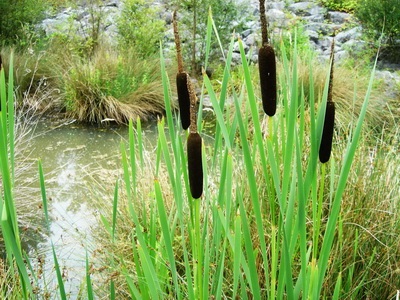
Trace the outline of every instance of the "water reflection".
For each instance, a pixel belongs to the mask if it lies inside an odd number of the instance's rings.
[[[46,287],[50,292],[55,291],[57,286],[51,249],[52,244],[54,245],[62,271],[65,276],[65,286],[70,295],[70,299],[76,299],[85,271],[86,249],[90,255],[95,246],[91,237],[91,229],[95,226],[98,219],[96,208],[96,189],[102,189],[102,186],[111,186],[104,181],[115,183],[121,171],[120,164],[120,143],[128,137],[128,130],[124,127],[115,127],[103,128],[82,126],[74,124],[53,128],[53,124],[44,122],[37,127],[25,150],[30,161],[37,165],[37,161],[41,159],[45,176],[46,187],[50,219],[50,232],[46,234],[41,206],[41,198],[40,194],[37,167],[31,167],[22,179],[20,185],[32,190],[34,205],[29,205],[30,209],[34,208],[34,213],[30,214],[30,220],[32,227],[41,228],[25,236],[26,241],[32,241],[29,245],[31,258],[37,256],[42,265],[36,264],[36,268],[43,267],[43,274],[40,284],[42,288]],[[155,124],[143,125],[145,140],[155,140]],[[112,201],[112,193],[108,193],[109,197],[101,201]],[[22,210],[27,210],[29,206],[23,206]]]

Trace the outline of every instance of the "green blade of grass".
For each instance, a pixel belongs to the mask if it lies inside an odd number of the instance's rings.
[[[56,271],[58,286],[59,293],[62,300],[66,300],[67,298],[64,285],[63,279],[60,267],[55,250],[53,243],[52,244],[52,249],[54,264],[55,271]]]
[[[87,250],[86,253],[86,278],[87,294],[88,300],[93,300],[94,298],[93,286],[92,285],[90,273],[89,260]]]
[[[169,268],[172,275],[175,291],[176,294],[174,298],[181,299],[180,287],[178,283],[178,277],[175,258],[173,251],[173,246],[172,242],[173,238],[173,235],[170,231],[166,213],[163,200],[163,197],[159,181],[155,179],[155,189],[158,213],[160,219],[161,229],[163,234],[166,252],[167,252],[170,267]]]

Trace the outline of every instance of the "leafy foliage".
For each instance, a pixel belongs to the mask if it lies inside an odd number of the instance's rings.
[[[157,10],[151,6],[144,0],[124,0],[120,18],[118,19],[117,24],[119,35],[119,43],[121,47],[126,49],[133,46],[139,56],[144,57],[151,55],[157,52],[158,48],[158,44],[163,35],[165,29],[164,22],[157,17]]]
[[[377,39],[383,31],[384,38],[385,38],[389,44],[394,44],[399,42],[398,39],[400,32],[400,6],[398,0],[361,0],[357,9],[356,10],[356,15],[361,22],[364,28],[370,36]]]
[[[321,2],[324,6],[328,8],[328,9],[341,11],[350,12],[355,10],[359,1],[360,0],[321,0]]]
[[[187,61],[192,60],[192,69],[199,66],[199,64],[205,61],[205,57],[206,47],[205,38],[207,30],[207,22],[209,9],[211,6],[214,24],[219,34],[222,46],[227,49],[233,30],[240,31],[241,24],[238,22],[241,18],[241,13],[245,8],[242,4],[238,4],[238,2],[233,0],[198,0],[194,1],[190,0],[181,0],[174,3],[178,11],[188,11],[190,14],[182,14],[180,29],[183,41],[188,41],[191,45],[182,49],[185,57]],[[222,56],[219,51],[218,42],[215,38],[211,43],[211,59],[216,59]],[[236,23],[231,21],[236,19]],[[194,48],[194,42],[197,46]],[[194,17],[196,20],[194,23]]]
[[[13,0],[0,0],[0,39],[3,43],[8,45],[13,44],[17,44],[20,46],[25,46],[27,42],[27,38],[34,29],[34,25],[41,21],[44,16],[45,2],[42,0],[21,0],[17,1]]]

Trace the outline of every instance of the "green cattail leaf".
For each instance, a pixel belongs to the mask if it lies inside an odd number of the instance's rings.
[[[182,72],[177,74],[176,79],[178,98],[182,128],[185,130],[190,126],[190,99],[188,85],[189,76],[186,72]]]
[[[325,163],[329,160],[331,153],[332,144],[334,127],[335,111],[335,107],[334,102],[327,102],[325,117],[323,130],[320,147],[319,150],[319,158],[321,163]]]
[[[264,112],[269,116],[273,116],[276,112],[277,98],[276,68],[275,52],[271,45],[267,44],[259,49],[258,59],[259,67],[260,80],[261,94],[263,105]]]
[[[200,135],[196,131],[195,133],[191,132],[188,137],[187,145],[188,161],[188,166],[190,189],[193,198],[197,199],[201,197],[203,190],[203,179],[202,156],[202,140]]]

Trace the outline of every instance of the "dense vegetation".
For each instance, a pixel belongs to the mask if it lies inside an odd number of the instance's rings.
[[[232,68],[233,38],[226,47],[220,39],[216,47],[204,48],[204,57],[211,58],[211,51],[227,50],[225,64],[214,75],[212,81],[205,73],[200,77],[202,89],[196,123],[191,125],[203,135],[206,122],[213,122],[213,136],[202,143],[200,154],[204,179],[203,195],[198,199],[192,198],[188,171],[187,134],[181,127],[175,106],[175,89],[171,75],[176,75],[176,65],[160,51],[157,39],[160,23],[151,21],[145,26],[155,29],[155,37],[133,30],[128,21],[136,14],[155,14],[154,9],[143,5],[141,0],[125,0],[126,9],[119,22],[126,31],[116,46],[98,44],[96,27],[88,36],[57,36],[36,44],[42,52],[30,53],[23,47],[12,55],[9,47],[1,48],[2,68],[0,75],[0,114],[1,228],[6,257],[0,260],[0,298],[9,299],[59,297],[66,300],[65,279],[56,249],[52,248],[57,289],[42,282],[40,272],[31,269],[33,258],[28,258],[21,244],[19,222],[23,217],[15,210],[15,171],[22,167],[15,162],[15,125],[24,120],[14,118],[14,99],[17,109],[32,107],[44,109],[55,104],[73,118],[98,123],[106,119],[129,124],[129,135],[121,144],[122,177],[93,186],[98,198],[99,223],[96,229],[97,254],[86,258],[86,271],[82,275],[81,298],[91,299],[95,297],[117,299],[237,299],[276,299],[393,299],[400,284],[400,237],[399,126],[400,113],[397,99],[383,99],[381,86],[373,82],[375,67],[358,70],[335,65],[331,74],[331,66],[317,61],[310,49],[301,45],[302,37],[292,36],[291,43],[276,44],[278,84],[276,116],[265,116],[260,99],[260,80],[256,66],[250,65],[240,42],[241,64]],[[320,164],[318,157],[327,103],[334,101],[336,108],[334,142],[330,162]],[[147,151],[143,144],[141,124],[150,114],[159,115],[156,152]],[[39,172],[44,224],[50,226],[45,176],[39,162]],[[203,118],[202,105],[206,94],[213,105],[214,118],[210,121]],[[211,44],[212,30],[205,30],[205,44]],[[344,6],[353,2],[340,1]],[[94,15],[101,16],[101,12],[93,11]]]

